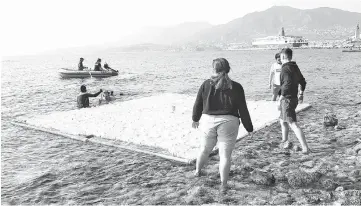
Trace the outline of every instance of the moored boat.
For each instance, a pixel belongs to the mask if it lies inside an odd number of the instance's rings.
[[[351,50],[353,49],[350,49],[346,50],[342,50],[342,52],[361,52],[361,49],[355,49]]]
[[[111,70],[105,71],[99,71],[85,70],[79,71],[81,70],[76,70],[72,69],[62,68],[59,73],[62,78],[90,78],[88,77],[102,78],[114,76],[116,76],[118,75],[118,71],[113,70],[112,72]]]

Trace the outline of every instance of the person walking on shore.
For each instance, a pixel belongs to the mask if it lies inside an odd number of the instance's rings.
[[[280,121],[282,133],[282,143],[284,143],[284,148],[288,148],[290,144],[288,140],[289,126],[293,130],[300,143],[302,147],[302,151],[305,155],[310,152],[310,150],[306,142],[304,133],[303,132],[297,123],[296,113],[296,109],[299,100],[302,101],[303,99],[303,95],[306,85],[306,81],[295,61],[291,61],[293,53],[291,49],[287,48],[282,50],[280,56],[282,64],[282,68],[280,78],[281,82],[281,86],[279,102],[280,116]],[[298,98],[298,88],[299,84],[301,87],[300,92]]]
[[[269,82],[269,87],[272,91],[273,95],[272,97],[272,101],[276,101],[280,88],[280,76],[282,65],[282,63],[280,59],[280,54],[276,52],[275,57],[276,62],[272,64],[270,71]]]
[[[197,158],[195,174],[196,176],[200,176],[202,169],[206,163],[210,154],[217,143],[218,142],[220,160],[219,169],[221,180],[221,191],[226,192],[227,184],[231,163],[231,155],[235,145],[238,133],[240,121],[240,117],[243,125],[252,137],[253,127],[252,122],[250,117],[245,98],[243,87],[238,83],[230,79],[228,75],[230,68],[228,61],[223,58],[214,59],[212,64],[214,74],[200,86],[193,109],[192,121],[193,119],[192,128],[198,128],[199,124],[199,120],[203,117],[200,128],[203,133],[201,140],[201,148]]]

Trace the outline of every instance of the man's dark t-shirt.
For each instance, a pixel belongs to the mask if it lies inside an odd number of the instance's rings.
[[[280,76],[281,84],[281,89],[279,93],[281,95],[285,97],[286,98],[297,98],[298,94],[298,86],[300,83],[301,87],[301,91],[304,91],[306,86],[306,82],[299,68],[296,63],[297,62],[288,62],[284,64],[283,63]]]

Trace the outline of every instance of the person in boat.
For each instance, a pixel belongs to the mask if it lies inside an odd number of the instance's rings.
[[[282,49],[280,56],[282,63],[282,68],[280,76],[281,84],[280,96],[278,104],[278,107],[280,111],[280,122],[282,133],[282,141],[285,149],[290,147],[290,142],[288,141],[289,127],[292,129],[300,143],[302,148],[302,153],[306,154],[310,152],[310,150],[305,139],[305,135],[299,125],[297,124],[296,111],[295,112],[298,103],[303,101],[303,94],[306,86],[306,82],[296,62],[292,61],[293,51],[289,48],[285,48],[287,49]],[[299,84],[301,87],[299,94],[298,90]]]
[[[116,70],[112,69],[105,61],[104,68],[105,69],[109,70],[107,71],[118,72],[118,70]]]
[[[80,60],[78,66],[78,70],[82,71],[83,70],[88,68],[86,67],[84,67],[83,64],[84,58],[80,58]]]
[[[77,97],[77,104],[78,108],[85,108],[89,107],[89,97],[97,97],[102,91],[102,89],[100,89],[100,91],[96,93],[92,94],[91,93],[87,93],[87,89],[85,85],[82,85],[80,88],[81,92]]]
[[[105,63],[104,66],[105,69],[109,70],[113,70],[112,67],[111,69],[107,63]]]
[[[101,60],[99,57],[96,62],[94,67],[94,71],[102,71],[103,69],[101,65]]]
[[[272,64],[270,71],[269,80],[269,87],[272,91],[273,95],[272,96],[272,101],[276,101],[280,88],[280,76],[282,65],[282,63],[280,59],[280,55],[278,52],[275,56],[275,58],[276,62]]]
[[[220,189],[223,194],[227,189],[227,184],[231,163],[231,155],[235,145],[240,123],[239,117],[243,125],[250,135],[253,136],[253,126],[246,102],[244,91],[242,85],[237,82],[231,80],[228,75],[230,69],[229,62],[223,58],[214,59],[212,65],[214,74],[200,86],[193,109],[192,120],[193,120],[192,127],[194,128],[198,128],[201,117],[203,118],[201,130],[202,130],[201,145],[196,164],[195,176],[200,176],[202,169],[206,163],[210,154],[217,143],[218,142],[219,153],[220,157],[219,169],[221,181]]]

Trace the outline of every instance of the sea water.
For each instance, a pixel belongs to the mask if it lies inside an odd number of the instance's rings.
[[[15,204],[49,204],[53,203],[64,204],[106,203],[122,203],[122,196],[113,191],[123,191],[131,187],[128,179],[128,184],[121,184],[122,178],[130,174],[134,177],[145,178],[157,170],[162,173],[169,164],[162,159],[99,145],[89,144],[13,126],[9,122],[21,117],[50,113],[56,111],[68,111],[76,108],[76,96],[79,92],[80,85],[85,84],[90,92],[97,92],[100,88],[112,90],[116,93],[125,93],[116,101],[122,101],[149,96],[155,93],[165,92],[187,94],[195,96],[202,82],[210,76],[212,60],[219,57],[223,57],[229,60],[231,67],[230,77],[243,85],[247,100],[262,100],[272,98],[268,86],[269,69],[274,60],[274,51],[219,51],[217,52],[174,52],[118,53],[114,52],[84,55],[48,55],[5,58],[2,63],[1,80],[1,135],[2,201]],[[307,81],[305,96],[305,102],[322,104],[322,102],[339,101],[335,99],[330,99],[328,94],[341,93],[352,99],[354,94],[346,94],[351,88],[360,87],[361,55],[354,53],[343,53],[339,50],[294,50],[295,59]],[[58,72],[59,68],[75,68],[80,57],[85,57],[84,66],[91,66],[99,56],[113,68],[119,71],[119,76],[101,79],[60,79]],[[86,120],[78,125],[87,124]]]

